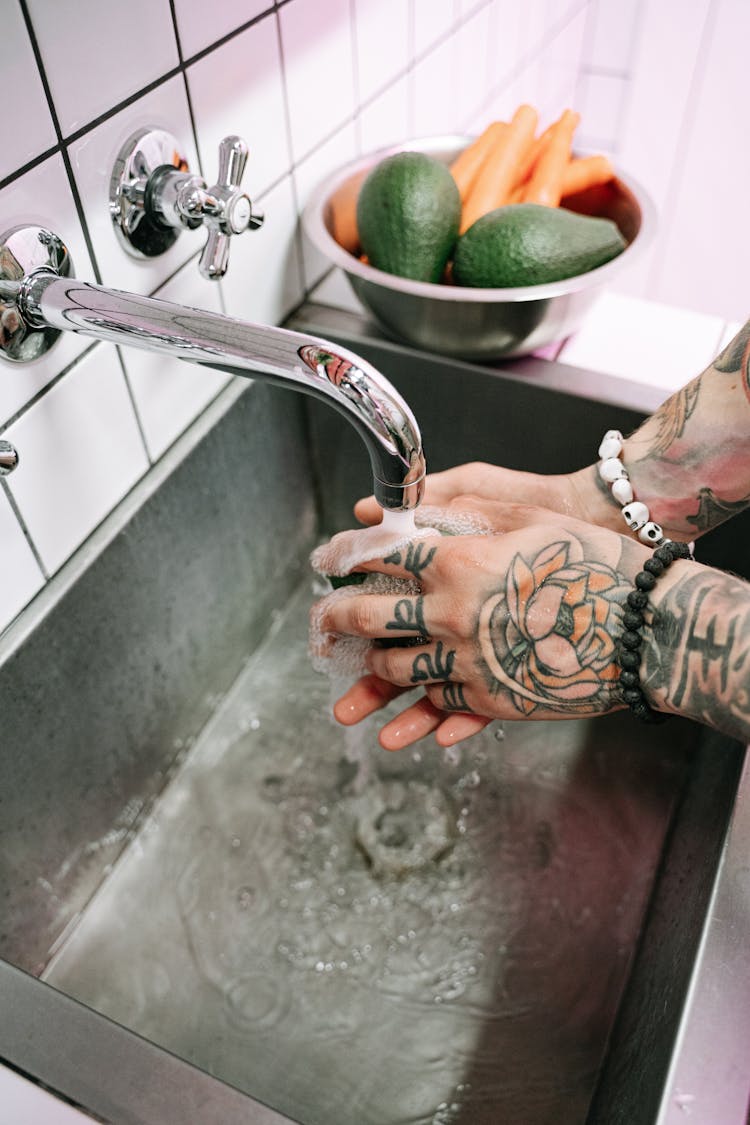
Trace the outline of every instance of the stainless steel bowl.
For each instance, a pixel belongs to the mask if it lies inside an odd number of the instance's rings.
[[[369,170],[383,158],[398,151],[423,151],[449,164],[469,142],[469,137],[451,135],[416,139],[372,153],[343,167],[326,179],[311,196],[302,216],[303,229],[308,238],[328,259],[345,272],[357,297],[389,336],[425,350],[464,359],[482,360],[527,354],[575,332],[598,293],[635,259],[651,238],[655,227],[655,209],[644,189],[619,173],[612,182],[566,198],[565,207],[583,213],[610,218],[616,223],[628,245],[618,257],[592,271],[553,283],[525,287],[482,289],[421,282],[398,277],[373,268],[343,247],[334,236],[339,200],[355,192]]]

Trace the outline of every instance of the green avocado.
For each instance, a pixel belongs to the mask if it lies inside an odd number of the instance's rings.
[[[458,235],[461,211],[459,191],[447,166],[426,154],[418,152],[401,152],[385,158],[369,173],[362,185],[357,200],[357,223],[362,250],[373,267],[401,277],[436,283],[440,281]]]
[[[626,243],[616,224],[608,219],[581,215],[562,208],[528,203],[503,206],[482,216],[456,242],[453,265],[453,279],[460,287],[499,288],[544,284],[585,273],[611,260],[625,249]]]

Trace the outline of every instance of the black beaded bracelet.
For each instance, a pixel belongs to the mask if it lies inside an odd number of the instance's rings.
[[[665,721],[666,716],[652,708],[648,703],[641,686],[639,671],[641,661],[642,629],[645,622],[645,613],[648,607],[648,593],[654,588],[657,579],[671,564],[676,559],[686,559],[692,556],[689,544],[665,539],[644,564],[644,569],[636,575],[634,583],[635,588],[628,594],[623,615],[624,631],[616,648],[616,659],[620,669],[619,683],[622,687],[622,699],[639,719],[648,723],[659,723]]]

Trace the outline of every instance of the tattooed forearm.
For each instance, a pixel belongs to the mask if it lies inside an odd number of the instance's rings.
[[[641,454],[640,460],[653,456],[660,457],[667,455],[674,444],[683,434],[688,421],[695,411],[698,400],[700,385],[700,378],[693,380],[664,403],[653,415],[651,421],[657,427],[656,433],[649,443],[648,449]]]
[[[743,510],[750,505],[750,494],[736,501],[727,501],[716,495],[711,488],[700,488],[698,496],[698,511],[693,515],[686,515],[687,522],[695,526],[696,530],[702,533],[718,525]]]
[[[636,497],[646,503],[654,519],[674,538],[691,538],[713,528],[747,505],[750,494],[750,321],[709,367],[671,397],[626,440],[623,457]]]
[[[644,653],[642,676],[645,687],[669,709],[696,719],[743,740],[750,739],[750,586],[728,575],[704,569],[672,586],[655,609],[650,638]]]
[[[748,361],[750,357],[750,322],[749,320],[716,359],[713,366],[720,372],[733,374],[741,371],[747,387],[748,381]]]

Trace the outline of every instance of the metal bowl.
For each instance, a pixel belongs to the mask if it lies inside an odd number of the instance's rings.
[[[611,182],[565,198],[564,206],[580,213],[610,218],[616,223],[628,245],[614,260],[583,274],[552,283],[525,287],[480,289],[415,281],[392,275],[366,264],[336,241],[337,208],[352,207],[352,199],[369,170],[385,157],[400,151],[422,151],[449,164],[472,138],[454,135],[416,139],[376,151],[343,167],[326,179],[311,196],[302,216],[303,230],[310,240],[328,259],[345,272],[357,297],[388,336],[428,351],[469,360],[481,360],[524,355],[576,332],[585,314],[602,288],[631,263],[649,242],[655,227],[655,208],[644,189],[619,173]]]

